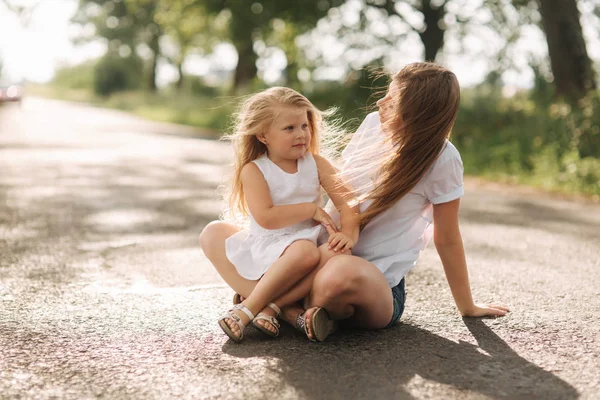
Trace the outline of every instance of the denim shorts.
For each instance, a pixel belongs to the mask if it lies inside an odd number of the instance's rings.
[[[393,314],[390,323],[384,328],[389,328],[395,325],[398,321],[402,315],[404,310],[406,297],[405,284],[405,280],[403,277],[398,285],[392,288],[391,288],[393,300]]]

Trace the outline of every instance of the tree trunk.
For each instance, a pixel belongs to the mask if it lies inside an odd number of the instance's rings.
[[[151,61],[151,65],[149,73],[148,82],[148,87],[150,91],[155,92],[157,89],[156,80],[158,59],[160,55],[160,50],[159,41],[161,34],[160,29],[157,25],[155,30],[151,30],[152,34],[150,38],[149,46],[152,51],[153,55]]]
[[[248,37],[248,38],[242,41],[235,43],[238,54],[238,63],[236,67],[234,78],[234,91],[238,91],[249,84],[257,75],[257,68],[256,66],[257,56],[253,49],[253,43],[252,39]]]
[[[431,0],[422,0],[419,10],[423,14],[426,27],[424,31],[418,33],[421,39],[425,49],[425,61],[435,61],[438,52],[443,48],[444,42],[444,28],[440,26],[446,13],[445,8],[445,3],[440,6],[435,6],[431,4]]]
[[[597,88],[591,61],[588,55],[580,21],[580,14],[575,0],[538,0],[542,19],[542,23],[546,36],[553,75],[557,94],[564,96],[571,101],[575,101],[583,97],[591,90]]]
[[[184,80],[184,76],[182,68],[183,60],[182,60],[177,63],[177,68],[179,76],[179,77],[176,83],[176,88],[179,90],[181,90],[183,86]]]

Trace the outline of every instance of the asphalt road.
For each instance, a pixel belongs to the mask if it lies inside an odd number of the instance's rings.
[[[69,399],[266,398],[301,399],[480,399],[487,398],[600,399],[600,206],[554,199],[539,193],[496,186],[488,188],[470,180],[461,210],[462,227],[475,299],[506,303],[513,311],[504,319],[463,319],[457,314],[436,251],[430,246],[407,278],[408,298],[403,323],[388,331],[341,331],[322,344],[312,343],[288,327],[278,340],[267,340],[251,329],[244,344],[231,343],[217,326],[217,318],[230,302],[232,293],[208,264],[196,241],[204,225],[218,215],[220,206],[215,190],[226,172],[230,154],[226,144],[198,138],[197,130],[148,122],[118,112],[53,101],[30,98],[22,106],[8,105],[0,108],[0,399]]]

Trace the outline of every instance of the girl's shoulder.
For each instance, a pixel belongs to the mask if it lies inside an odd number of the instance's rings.
[[[250,162],[249,164],[253,164],[257,166],[264,176],[270,168],[270,161],[265,153]]]

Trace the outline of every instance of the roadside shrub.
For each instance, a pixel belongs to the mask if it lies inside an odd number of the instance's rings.
[[[62,66],[57,69],[54,77],[53,84],[59,87],[67,89],[92,89],[94,86],[94,78],[96,59],[85,63],[73,66]]]
[[[141,81],[141,75],[139,72],[142,68],[140,60],[133,56],[125,58],[109,53],[108,53],[96,63],[94,70],[94,92],[99,95],[106,96],[115,92],[135,89],[140,87]]]

